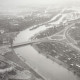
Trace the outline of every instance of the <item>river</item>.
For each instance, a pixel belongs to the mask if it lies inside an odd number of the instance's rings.
[[[37,53],[39,52],[37,51],[30,45],[26,46],[20,47],[19,48],[15,48],[14,50],[16,54],[22,56],[25,60],[26,64],[27,63],[33,68],[46,78],[48,79],[46,80],[80,80],[80,79],[76,78],[78,77],[76,76],[71,72],[66,69],[60,65],[47,58],[41,54]],[[34,35],[35,32],[39,32],[37,31],[41,29],[40,28],[35,31],[36,30],[34,30],[30,32],[29,29],[22,31],[18,34],[14,41],[14,44],[28,41],[31,36]],[[43,28],[45,29],[44,26]]]

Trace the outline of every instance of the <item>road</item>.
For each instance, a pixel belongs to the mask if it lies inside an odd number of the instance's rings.
[[[79,51],[80,51],[80,47],[79,49],[75,44],[77,44],[77,42],[73,39],[72,39],[68,33],[70,29],[71,28],[68,28],[65,33],[65,36],[69,42],[69,45],[75,49]]]

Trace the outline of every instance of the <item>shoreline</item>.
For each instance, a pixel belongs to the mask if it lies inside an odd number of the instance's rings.
[[[15,63],[22,67],[24,70],[28,70],[37,78],[44,80],[46,80],[41,74],[34,69],[27,63],[24,62],[24,60],[22,60],[15,52],[13,48],[12,51],[9,53],[7,53],[3,56]]]
[[[80,80],[80,79],[78,75],[74,74],[74,70],[71,69],[71,67],[70,69],[68,65],[59,60],[55,58],[50,55],[46,55],[46,53],[41,51],[37,46],[38,45],[34,44],[31,46],[40,53],[38,54],[40,54],[53,61],[54,62],[58,63],[59,65],[71,72],[75,75],[75,76],[79,78],[79,80]],[[43,55],[43,53],[44,53],[44,54]]]

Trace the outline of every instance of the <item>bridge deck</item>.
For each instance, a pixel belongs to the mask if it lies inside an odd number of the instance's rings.
[[[15,44],[12,45],[12,48],[15,48],[23,46],[28,45],[35,43],[42,42],[49,42],[56,41],[51,39],[45,38],[47,39],[42,39],[31,41],[24,42]]]

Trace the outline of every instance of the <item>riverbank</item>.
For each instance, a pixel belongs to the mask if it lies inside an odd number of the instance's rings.
[[[16,67],[15,68],[20,71],[23,72],[23,70],[26,70],[30,72],[30,76],[31,75],[38,79],[45,80],[42,76],[39,76],[41,75],[37,73],[39,72],[37,72],[28,65],[27,63],[23,62],[24,60],[22,62],[21,58],[19,58],[12,48],[8,48],[12,45],[7,45],[9,44],[5,45],[6,44],[0,46],[0,55],[1,55],[10,61],[14,63]],[[2,59],[0,59],[0,60],[4,60]],[[11,64],[12,64],[12,63],[11,62]]]
[[[17,64],[26,70],[29,70],[32,74],[33,75],[37,78],[43,80],[45,80],[41,75],[29,66],[29,64],[25,63],[22,57],[21,56],[17,56],[17,55],[12,48],[12,52],[9,52],[4,55],[4,57],[5,57],[11,61]]]
[[[65,63],[61,61],[57,58],[55,58],[50,55],[48,54],[50,53],[46,54],[46,52],[41,51],[36,44],[36,43],[32,45],[34,49],[38,51],[39,53],[40,54],[41,54],[47,58],[53,61],[54,62],[58,63],[60,65],[69,71],[73,73],[71,74],[73,74],[78,78],[80,79],[79,75],[78,77],[77,74],[74,74],[75,70],[74,71],[71,67],[70,69],[70,66]]]

